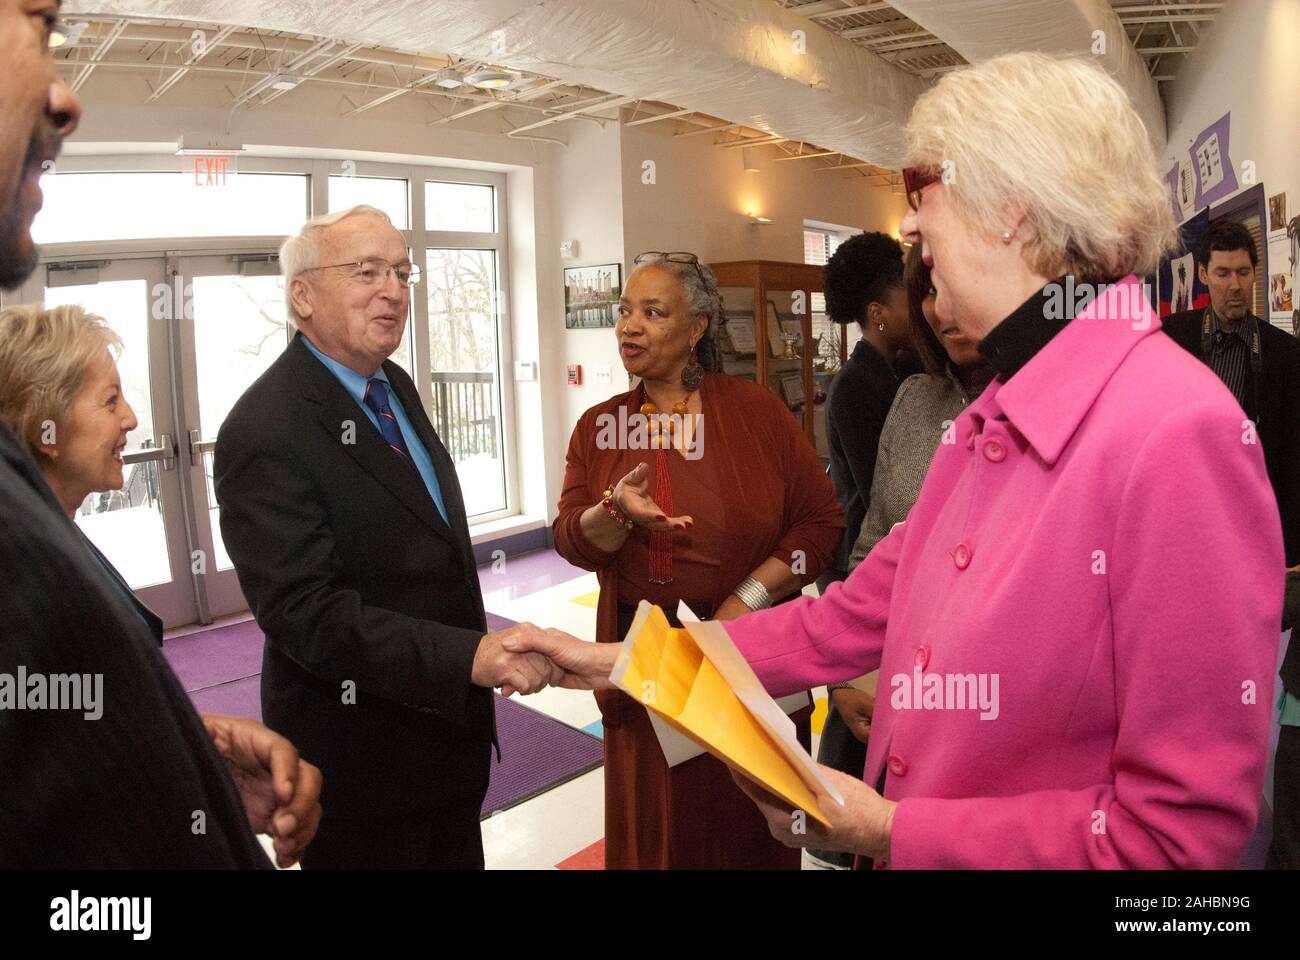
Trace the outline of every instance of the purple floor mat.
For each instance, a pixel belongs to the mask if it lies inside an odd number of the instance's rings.
[[[264,636],[254,619],[245,622],[207,629],[165,641],[163,649],[164,656],[180,679],[184,688],[190,692],[260,674]]]
[[[514,806],[603,763],[603,746],[599,738],[569,726],[531,708],[498,696],[496,700],[498,737],[501,747],[501,764],[493,756],[489,788],[482,808],[483,816]],[[260,719],[260,670],[264,636],[253,620],[242,623],[213,628],[166,641],[163,652],[199,711]],[[488,630],[500,630],[516,622],[488,612]]]
[[[233,716],[245,716],[261,721],[262,717],[260,705],[260,676],[253,676],[204,688],[190,692],[191,700],[196,710],[202,713],[212,713]]]
[[[601,765],[603,761],[603,743],[596,738],[522,704],[498,696],[496,703],[496,720],[501,756],[499,765],[493,755],[489,787],[482,808],[483,818],[516,805]]]

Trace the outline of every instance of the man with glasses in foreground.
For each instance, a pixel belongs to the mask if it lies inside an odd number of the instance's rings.
[[[402,341],[411,285],[419,280],[402,235],[376,207],[360,206],[313,219],[280,248],[288,313],[299,331],[281,357],[244,393],[221,428],[216,444],[214,471],[222,534],[250,607],[266,636],[260,697],[267,722],[286,732],[325,776],[322,804],[328,812],[303,863],[305,868],[483,868],[479,820],[495,738],[493,686],[530,693],[548,684],[552,667],[541,655],[511,653],[511,641],[543,632],[527,623],[489,634],[455,465],[435,433],[410,376],[388,358]]]

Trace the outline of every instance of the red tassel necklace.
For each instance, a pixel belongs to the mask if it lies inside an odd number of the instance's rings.
[[[650,401],[642,383],[643,402],[639,411],[646,417],[651,446],[655,448],[655,501],[666,516],[673,516],[674,507],[668,463],[668,454],[674,447],[674,437],[678,428],[682,429],[685,443],[685,419],[688,415],[690,394],[694,391],[688,391],[684,399],[673,404],[671,418],[662,417],[657,406]],[[672,582],[672,530],[651,532],[649,552],[649,578],[652,583],[661,585]]]

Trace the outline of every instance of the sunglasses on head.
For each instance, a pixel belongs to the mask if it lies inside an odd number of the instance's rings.
[[[684,251],[672,252],[646,251],[634,257],[634,265],[639,265],[646,262],[654,262],[663,261],[693,265],[700,277],[701,281],[706,281],[697,255]]]

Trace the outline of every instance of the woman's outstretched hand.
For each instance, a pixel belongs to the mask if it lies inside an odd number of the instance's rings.
[[[650,468],[646,462],[642,462],[618,482],[613,491],[612,502],[633,524],[645,527],[653,531],[682,530],[688,529],[694,522],[690,516],[668,517],[648,494]]]

